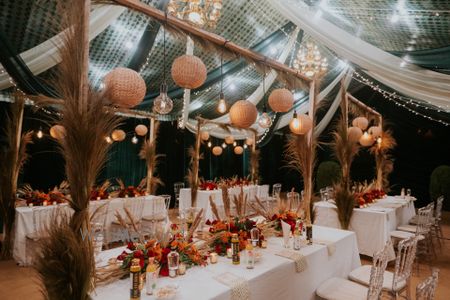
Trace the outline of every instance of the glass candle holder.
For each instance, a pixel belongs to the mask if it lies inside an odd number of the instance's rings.
[[[211,264],[216,264],[218,261],[218,254],[216,252],[212,252],[211,254],[210,252],[210,260]]]
[[[180,263],[178,269],[177,273],[179,274],[177,275],[184,275],[186,273],[186,269],[187,269],[185,264],[184,263]]]
[[[167,255],[169,272],[169,276],[173,278],[176,277],[178,268],[179,268],[180,263],[179,260],[179,254],[172,247],[172,251]]]

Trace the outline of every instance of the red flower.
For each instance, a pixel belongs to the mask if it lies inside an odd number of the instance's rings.
[[[134,258],[138,258],[142,259],[144,256],[144,254],[142,250],[136,250],[133,254],[133,256]]]
[[[127,247],[128,249],[133,251],[134,249],[135,251],[135,246],[133,242],[128,242]]]
[[[125,251],[123,251],[117,258],[117,260],[123,261],[128,255],[129,254]]]
[[[160,275],[165,277],[169,276],[169,270],[167,264],[166,264],[162,266],[160,270]]]

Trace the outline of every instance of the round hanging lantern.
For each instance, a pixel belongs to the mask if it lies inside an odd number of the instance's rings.
[[[234,153],[237,155],[241,155],[242,154],[244,150],[242,146],[236,146],[234,149]]]
[[[124,140],[126,138],[126,134],[123,130],[119,129],[118,130],[114,130],[111,135],[111,138],[115,141],[119,142]]]
[[[247,138],[245,142],[247,146],[248,145],[249,146],[253,145],[254,142],[253,138]]]
[[[363,131],[358,127],[352,127],[348,128],[348,138],[350,142],[352,142],[357,143],[362,136],[363,135]]]
[[[232,136],[229,136],[225,137],[225,143],[228,144],[233,144],[234,142],[234,137]]]
[[[213,147],[212,151],[213,155],[218,156],[222,154],[222,151],[223,153],[222,147],[218,146],[214,146],[216,147]]]
[[[270,106],[273,111],[278,112],[287,112],[291,109],[293,105],[294,99],[293,94],[287,89],[284,88],[280,89],[275,89],[270,95],[268,99],[269,106]]]
[[[367,147],[372,146],[375,140],[374,139],[368,132],[364,132],[364,133],[359,140],[359,142],[362,146]]]
[[[370,127],[368,131],[374,138],[375,139],[381,136],[382,132],[382,130],[380,126],[373,126],[371,127]]]
[[[207,141],[208,140],[210,136],[208,132],[206,131],[201,131],[200,136],[203,141]]]
[[[131,108],[142,102],[146,93],[146,85],[144,80],[136,71],[126,68],[116,68],[107,74],[104,79],[105,89],[108,97],[112,104],[114,104],[120,107]]]
[[[352,125],[356,127],[358,127],[362,130],[365,130],[368,126],[369,122],[367,118],[363,117],[357,117],[352,121]]]
[[[142,124],[135,126],[135,131],[137,135],[141,136],[145,136],[148,132],[148,130],[147,126],[146,126]]]
[[[238,127],[245,128],[249,128],[256,121],[258,114],[257,108],[254,104],[249,101],[245,100],[240,100],[235,102],[230,109],[229,114],[230,119],[232,124]]]
[[[207,75],[207,70],[205,65],[200,58],[193,55],[182,55],[174,60],[171,71],[172,77],[174,81],[178,86],[189,89],[194,89],[199,87],[205,82]]]
[[[295,117],[290,121],[289,126],[290,129],[294,134],[301,135],[308,133],[312,128],[312,121],[310,117],[308,115],[304,114],[299,114],[299,115]]]
[[[50,128],[50,135],[55,139],[60,139],[64,138],[65,134],[66,134],[65,129],[63,126],[59,125],[55,125]]]

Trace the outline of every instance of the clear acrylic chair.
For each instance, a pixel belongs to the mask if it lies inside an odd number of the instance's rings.
[[[391,246],[388,242],[384,248],[373,256],[372,266],[367,265],[370,271],[370,277],[368,286],[346,279],[338,277],[331,278],[322,283],[316,291],[316,293],[320,298],[332,300],[357,300],[361,299],[374,300],[379,300],[383,285],[385,271],[388,261],[388,252]]]
[[[111,224],[108,235],[113,236],[115,232],[117,233],[124,232],[123,226],[117,218],[116,214],[120,215],[120,217],[126,225],[131,236],[127,236],[123,234],[115,235],[123,242],[127,242],[132,239],[136,238],[140,234],[141,228],[141,224],[144,206],[144,197],[131,197],[127,198],[122,198],[122,208],[115,211],[114,214],[114,219]],[[137,232],[135,232],[134,226],[136,226]],[[116,241],[114,237],[112,241]]]
[[[279,198],[280,197],[281,187],[282,189],[282,184],[280,183],[275,183],[274,185],[273,183],[272,190],[272,196],[275,200]]]
[[[101,252],[102,248],[105,243],[105,225],[106,219],[108,212],[110,200],[100,200],[96,201],[90,201],[89,206],[89,219],[91,230],[90,235],[94,248],[94,254],[96,255]]]
[[[287,197],[289,204],[289,209],[293,211],[298,211],[298,209],[300,205],[300,194],[296,192],[289,192],[287,193]]]
[[[442,230],[441,223],[442,205],[443,207],[444,196],[441,196],[437,198],[436,202],[436,206],[435,210],[434,217],[432,220],[432,225],[431,232],[432,238],[436,239],[439,245],[440,249],[442,249],[442,244],[441,240],[443,239],[443,235]]]
[[[152,210],[151,208],[151,213],[146,215],[142,217],[143,223],[144,233],[154,236],[156,231],[157,227],[158,226],[168,221],[168,216],[171,199],[171,195],[160,195],[149,200],[153,202],[151,204]]]
[[[432,271],[432,275],[416,286],[416,300],[434,300],[435,294],[436,289],[438,281],[439,269],[433,267]]]
[[[175,204],[175,207],[179,207],[180,190],[185,187],[185,186],[184,182],[175,182],[174,185]]]
[[[398,243],[398,250],[396,258],[394,272],[385,271],[383,277],[383,284],[382,289],[387,292],[389,298],[397,299],[404,291],[407,299],[411,299],[410,294],[410,280],[413,262],[415,258],[417,243],[417,238],[414,236],[403,240]],[[368,266],[362,266],[349,273],[349,279],[358,283],[368,286],[370,283],[370,271]]]

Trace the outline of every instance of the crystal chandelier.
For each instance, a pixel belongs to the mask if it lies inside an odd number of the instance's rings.
[[[222,7],[222,0],[170,0],[167,9],[168,14],[184,20],[189,22],[195,25],[200,27],[204,27],[215,28],[217,25]]]
[[[306,42],[306,48],[303,46],[301,46],[294,61],[293,66],[298,70],[304,75],[308,77],[313,77],[316,75],[321,75],[327,71],[328,65],[327,58],[322,58],[319,50],[317,45],[310,41]]]

